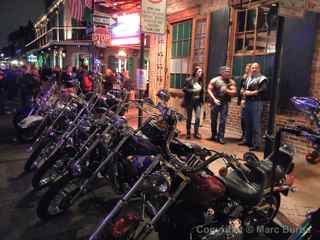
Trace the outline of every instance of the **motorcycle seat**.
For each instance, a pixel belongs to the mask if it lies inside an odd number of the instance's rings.
[[[272,179],[272,168],[273,164],[270,159],[266,159],[262,161],[261,160],[259,168],[260,167],[265,173],[266,171],[267,177],[267,182],[270,183],[271,183]],[[286,173],[285,169],[279,165],[277,165],[275,169],[275,180],[277,181],[284,177]]]

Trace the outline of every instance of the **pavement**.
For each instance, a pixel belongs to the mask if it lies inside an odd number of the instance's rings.
[[[105,210],[106,206],[100,204],[99,198],[90,197],[90,202],[95,204],[89,204],[88,199],[84,199],[81,203],[73,208],[70,213],[57,218],[49,222],[42,222],[37,218],[35,210],[36,205],[43,192],[33,192],[31,186],[31,179],[32,175],[23,173],[23,167],[28,155],[27,151],[28,145],[18,143],[15,139],[15,133],[11,123],[11,115],[0,116],[0,236],[0,240],[59,240],[86,239],[86,237],[95,227],[101,219]],[[296,179],[295,185],[297,186],[298,191],[294,193],[290,193],[288,197],[283,197],[280,211],[277,218],[280,223],[294,226],[300,224],[303,220],[306,213],[309,209],[319,207],[320,198],[320,194],[316,193],[320,190],[320,166],[313,166],[309,165],[302,159],[295,159],[296,165],[294,172]],[[226,132],[226,138],[227,144],[221,145],[205,139],[209,138],[209,129],[201,127],[202,140],[190,140],[208,148],[235,154],[240,156],[249,149],[238,145],[238,137],[232,133]],[[128,118],[133,126],[137,124],[135,111],[130,111]],[[181,131],[181,139],[185,141],[184,128],[183,122],[179,127]],[[218,163],[209,167],[215,172],[218,170],[222,163]],[[262,159],[262,153],[257,153],[260,159]],[[108,196],[112,193],[106,192],[104,194]]]

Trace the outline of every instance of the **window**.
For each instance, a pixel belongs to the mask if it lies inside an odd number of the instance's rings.
[[[172,58],[182,58],[190,56],[191,45],[192,37],[192,21],[191,20],[178,23],[173,25],[172,46]]]
[[[171,70],[170,79],[170,87],[175,89],[179,89],[183,88],[185,78],[188,76],[188,70],[190,59],[191,54],[192,32],[192,20],[189,20],[181,22],[172,25],[172,42],[170,72]]]
[[[195,39],[194,54],[193,61],[194,65],[198,65],[203,67],[205,60],[205,53],[206,33],[206,29],[207,25],[206,23],[206,19],[202,20],[198,20],[196,23],[196,30]]]
[[[236,14],[237,24],[235,34],[235,54],[247,55],[258,54],[275,53],[276,31],[276,21],[277,12],[276,7],[270,6],[260,6],[255,8],[237,10]]]

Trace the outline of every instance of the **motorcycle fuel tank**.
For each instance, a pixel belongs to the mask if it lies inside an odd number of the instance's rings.
[[[191,200],[194,200],[203,204],[206,204],[218,199],[224,196],[226,191],[225,185],[224,185],[220,179],[213,175],[210,175],[204,172],[199,172],[201,173],[195,173],[190,176],[192,180],[188,195]]]

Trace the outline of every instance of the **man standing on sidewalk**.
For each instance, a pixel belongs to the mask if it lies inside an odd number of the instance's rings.
[[[246,140],[245,144],[246,144],[250,147],[249,151],[258,151],[260,147],[261,132],[261,128],[262,120],[261,120],[264,102],[262,102],[266,99],[267,91],[267,78],[261,74],[261,69],[259,63],[253,63],[251,66],[251,74],[248,79],[246,85],[246,90],[242,93],[245,98],[246,118],[246,122],[248,126],[247,129]]]
[[[212,140],[216,141],[222,144],[225,144],[224,137],[225,132],[225,128],[228,112],[228,104],[231,99],[231,97],[236,96],[236,85],[235,81],[231,79],[231,69],[226,66],[222,66],[219,71],[220,75],[212,79],[209,84],[208,89],[208,93],[212,104],[211,109],[211,126]],[[220,113],[219,128],[217,132],[217,120]]]

